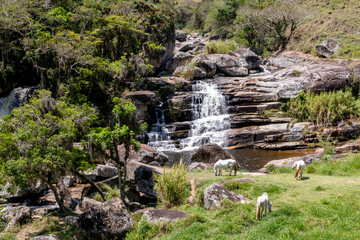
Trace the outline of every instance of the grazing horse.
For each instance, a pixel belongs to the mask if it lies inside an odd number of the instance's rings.
[[[230,176],[234,168],[234,175],[238,174],[237,173],[238,165],[236,161],[237,160],[231,159],[224,159],[226,160],[219,159],[214,165],[214,170],[215,176],[221,176],[222,174],[222,168],[231,168],[230,174],[229,174]],[[219,174],[216,173],[219,172]]]
[[[267,208],[271,213],[271,209],[272,205],[269,200],[267,193],[265,192],[262,196],[258,197],[257,202],[257,220],[259,220],[261,219],[263,215],[263,211],[265,210],[265,214],[264,214],[265,216],[267,212]],[[261,207],[261,211],[260,213],[260,209]]]
[[[302,178],[303,171],[306,165],[304,161],[302,160],[299,161],[295,162],[294,163],[292,167],[292,169],[298,168],[297,169],[295,174],[295,178],[298,179],[297,176],[298,178],[299,172],[300,174],[300,181]]]

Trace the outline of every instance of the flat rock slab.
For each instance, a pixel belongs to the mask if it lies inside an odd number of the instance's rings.
[[[147,221],[151,223],[155,223],[159,221],[173,222],[177,220],[186,218],[190,216],[190,214],[178,211],[175,211],[160,209],[158,210],[152,210],[145,212],[143,216],[147,219]]]
[[[287,168],[291,168],[294,162],[302,160],[307,164],[311,164],[313,160],[317,160],[321,158],[321,154],[312,154],[308,155],[300,157],[295,157],[277,160],[273,160],[269,162],[262,168],[258,170],[258,171],[263,173],[268,172],[267,167],[271,165],[272,165],[276,168],[280,168],[283,167]]]

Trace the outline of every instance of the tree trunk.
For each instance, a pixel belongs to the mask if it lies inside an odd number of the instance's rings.
[[[80,173],[80,172],[74,169],[71,171],[77,176],[81,178],[90,183],[90,184],[101,196],[104,201],[108,201],[107,200],[104,193],[103,192],[92,180],[85,175]]]
[[[66,212],[70,210],[66,208],[65,207],[60,197],[58,192],[57,191],[56,187],[54,187],[51,183],[47,182],[48,187],[53,191],[56,201],[59,206],[61,212]]]

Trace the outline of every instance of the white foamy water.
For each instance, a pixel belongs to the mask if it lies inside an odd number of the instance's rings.
[[[28,99],[29,94],[31,94],[35,87],[19,87],[14,89],[13,89],[9,95],[5,97],[0,98],[0,117],[3,117],[10,114],[12,110],[16,107],[18,107]]]
[[[217,88],[216,84],[198,81],[192,88],[193,92],[192,101],[191,100],[192,115],[194,120],[190,122],[190,130],[187,138],[180,140],[177,148],[170,137],[170,133],[176,130],[172,127],[166,126],[163,112],[159,108],[156,113],[157,119],[157,123],[152,126],[151,131],[147,133],[149,137],[149,141],[148,145],[153,147],[161,151],[193,150],[207,143],[216,143],[222,147],[226,147],[226,138],[227,132],[230,128],[230,117],[227,113],[227,108],[226,99]]]

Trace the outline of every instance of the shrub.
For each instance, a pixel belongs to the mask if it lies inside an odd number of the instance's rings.
[[[218,41],[210,41],[210,42],[206,44],[206,49],[208,54],[226,54],[230,52],[231,51],[235,50],[239,47],[237,43],[233,40],[220,40]]]
[[[155,190],[157,191],[159,200],[166,205],[170,207],[173,206],[180,205],[184,203],[189,194],[189,183],[186,177],[187,168],[181,161],[179,164],[174,166],[167,171],[164,171],[162,175],[154,177],[156,181]]]
[[[312,93],[308,94],[302,92],[296,97],[289,100],[288,107],[288,111],[291,116],[296,118],[299,121],[311,121],[319,125],[330,125],[338,121],[346,119],[352,117],[356,117],[360,115],[360,110],[358,102],[352,94],[350,89],[345,89],[347,90],[343,90],[328,92],[322,92],[319,94]]]

